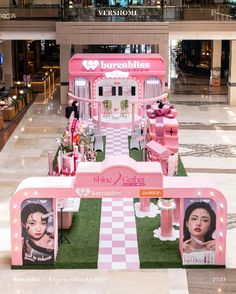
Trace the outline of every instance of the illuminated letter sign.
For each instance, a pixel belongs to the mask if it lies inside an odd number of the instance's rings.
[[[135,69],[149,69],[150,67],[150,63],[148,62],[143,62],[135,60],[131,61],[130,60],[126,62],[116,62],[110,63],[112,62],[101,61],[100,65],[101,69],[108,70],[116,70]],[[84,60],[82,63],[86,70],[92,70],[94,71],[99,65],[99,61],[97,60]]]

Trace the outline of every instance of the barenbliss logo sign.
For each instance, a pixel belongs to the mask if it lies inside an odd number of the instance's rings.
[[[138,16],[138,10],[134,9],[125,9],[109,8],[105,9],[97,8],[97,16]]]
[[[99,62],[98,60],[84,60],[82,63],[84,67],[88,70],[94,70],[99,66],[103,69],[119,70],[122,69],[146,69],[150,68],[150,63],[148,62],[141,62],[136,60],[132,61],[118,62],[109,62],[103,61]]]

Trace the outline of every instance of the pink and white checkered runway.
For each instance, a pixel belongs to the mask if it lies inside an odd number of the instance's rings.
[[[139,269],[139,260],[136,225],[133,202],[133,199],[129,198],[108,198],[102,199],[101,218],[98,263],[98,269]],[[106,154],[118,155],[128,153],[128,142],[127,138],[130,133],[130,130],[126,128],[120,129],[113,129],[109,128],[102,131],[106,134]]]

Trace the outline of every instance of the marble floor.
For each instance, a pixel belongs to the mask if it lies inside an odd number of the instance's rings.
[[[228,218],[227,245],[227,269],[192,270],[174,269],[156,269],[133,271],[70,270],[26,270],[10,270],[10,241],[9,218],[9,201],[20,181],[31,176],[45,176],[47,172],[47,152],[52,149],[53,153],[57,149],[56,138],[61,137],[66,124],[64,116],[64,110],[56,98],[47,100],[43,97],[38,96],[25,115],[5,145],[0,153],[0,273],[0,291],[6,293],[50,293],[54,292],[61,293],[71,292],[80,293],[99,293],[110,294],[127,293],[131,291],[138,293],[168,293],[172,294],[203,293],[236,293],[235,275],[236,261],[236,202],[235,198],[236,181],[236,107],[230,107],[225,104],[215,104],[206,99],[203,104],[191,102],[188,96],[182,99],[180,104],[177,98],[175,106],[178,112],[178,120],[180,124],[180,152],[185,166],[189,175],[202,175],[214,180],[219,186],[227,198],[229,214]],[[59,96],[58,90],[55,97]],[[184,103],[185,98],[188,102]]]

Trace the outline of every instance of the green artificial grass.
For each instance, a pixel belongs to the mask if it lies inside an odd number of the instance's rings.
[[[178,176],[187,176],[187,173],[185,169],[182,161],[179,155],[178,157]]]
[[[137,235],[139,252],[140,264],[140,268],[177,268],[182,267],[182,261],[179,252],[179,240],[173,241],[162,241],[158,239],[153,237],[153,230],[154,230],[160,227],[160,215],[154,218],[136,218]],[[151,200],[155,203],[156,199]],[[139,201],[139,199],[135,199],[135,201]]]
[[[137,161],[143,161],[143,152],[141,150],[137,149],[130,149],[130,144],[131,136],[128,136],[128,141],[129,155],[130,157]]]
[[[69,230],[64,230],[65,237],[70,241],[69,245],[65,240],[59,247],[59,248],[55,266],[58,268],[97,268],[98,253],[99,239],[100,221],[101,213],[101,199],[81,199],[80,209],[78,213],[74,214],[73,220],[73,224]]]

